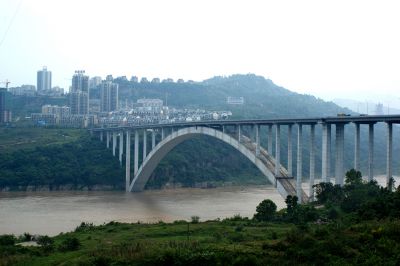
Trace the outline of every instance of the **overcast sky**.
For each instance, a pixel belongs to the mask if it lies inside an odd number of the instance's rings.
[[[372,99],[377,98],[400,98],[400,1],[335,0],[331,1],[317,0],[313,1],[219,0],[138,0],[0,0],[0,81],[10,79],[12,87],[23,84],[36,84],[36,71],[46,65],[53,73],[53,84],[67,88],[75,69],[84,69],[89,76],[113,74],[114,77],[124,75],[129,76],[191,79],[199,81],[217,75],[228,75],[238,73],[254,73],[271,79],[277,84],[296,92],[312,94],[325,99],[344,98]]]

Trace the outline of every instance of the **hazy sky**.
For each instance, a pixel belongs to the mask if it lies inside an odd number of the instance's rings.
[[[335,0],[331,1],[318,0],[310,1],[223,0],[138,0],[0,0],[0,81],[10,79],[12,87],[22,84],[36,84],[36,71],[46,65],[53,73],[53,84],[68,88],[74,69],[84,69],[88,75],[139,76],[201,80],[217,75],[228,75],[236,73],[253,73],[270,78],[277,84],[301,93],[308,93],[327,99],[338,97],[363,99],[379,97],[400,98],[400,1]]]

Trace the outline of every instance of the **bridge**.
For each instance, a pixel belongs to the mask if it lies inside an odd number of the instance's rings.
[[[393,124],[400,124],[400,115],[369,116],[365,115],[355,116],[339,115],[330,117],[279,119],[269,119],[206,121],[163,124],[150,124],[125,127],[95,128],[91,129],[92,134],[97,133],[103,142],[105,136],[107,148],[111,148],[114,157],[118,146],[119,160],[122,166],[123,155],[125,151],[125,170],[126,192],[142,191],[151,174],[165,155],[185,140],[201,135],[213,137],[235,148],[253,163],[277,189],[284,199],[288,195],[296,195],[301,203],[314,200],[315,164],[315,159],[317,155],[315,151],[315,134],[316,126],[322,126],[322,166],[321,178],[322,182],[331,182],[333,177],[335,184],[344,185],[344,129],[346,125],[352,124],[355,132],[354,151],[354,169],[360,170],[360,125],[367,125],[369,134],[368,141],[368,180],[372,180],[374,173],[374,125],[379,122],[385,123],[387,128],[386,167],[386,180],[388,184],[392,174],[393,136]],[[310,130],[309,183],[309,192],[308,196],[302,188],[303,130],[306,126]],[[282,127],[287,127],[287,163],[286,167],[281,164],[280,148]],[[334,176],[330,177],[331,169],[331,126],[335,125],[335,161]],[[292,143],[293,127],[297,130],[296,174],[293,173],[293,147]],[[267,148],[262,147],[260,141],[260,127],[267,127]],[[131,143],[132,137],[134,141],[133,164],[133,175],[131,175]],[[142,136],[142,155],[139,154],[139,140]],[[244,127],[249,128],[250,136],[244,134]],[[275,139],[275,155],[272,154],[274,137]]]

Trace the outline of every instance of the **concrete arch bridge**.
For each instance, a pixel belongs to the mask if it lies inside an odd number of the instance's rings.
[[[387,116],[346,116],[311,118],[288,119],[208,121],[146,125],[127,127],[93,128],[91,132],[99,135],[101,141],[106,140],[107,148],[111,148],[113,155],[117,156],[117,148],[120,162],[122,166],[122,157],[125,152],[125,169],[126,191],[142,191],[151,174],[165,155],[182,142],[200,135],[204,135],[215,138],[235,148],[254,164],[276,188],[284,199],[288,195],[296,195],[302,204],[314,199],[315,165],[315,156],[321,156],[322,166],[322,182],[330,182],[333,177],[336,184],[343,185],[344,173],[344,126],[353,123],[355,132],[354,159],[354,169],[360,169],[360,125],[366,124],[369,130],[368,169],[368,179],[373,180],[373,172],[374,124],[381,122],[387,123],[387,183],[392,176],[392,146],[393,124],[400,123],[400,116],[389,115]],[[302,181],[303,141],[302,134],[306,126],[310,131],[309,192],[308,196],[301,187]],[[281,130],[282,126],[287,126],[287,166],[282,166],[281,161],[280,149],[281,141]],[[331,125],[335,125],[335,162],[334,177],[330,176],[331,148]],[[315,126],[322,126],[322,153],[317,155],[315,151]],[[292,144],[293,126],[297,132],[296,174],[293,173],[293,149]],[[263,148],[260,142],[260,127],[267,127],[267,147]],[[244,136],[243,127],[250,127],[251,136]],[[139,154],[139,140],[141,136],[142,140],[142,154]],[[133,149],[133,159],[131,157],[132,138],[134,142]],[[273,146],[273,140],[275,140],[275,154],[272,154]],[[130,168],[133,160],[133,174]]]

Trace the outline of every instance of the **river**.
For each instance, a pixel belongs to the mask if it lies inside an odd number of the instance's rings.
[[[267,198],[273,200],[280,209],[286,206],[283,199],[273,186],[263,185],[264,186],[223,187],[207,189],[181,188],[177,189],[153,190],[136,193],[127,193],[120,191],[103,192],[99,191],[63,191],[41,192],[0,192],[0,234],[12,234],[19,235],[25,233],[55,235],[73,230],[82,222],[89,222],[97,225],[114,221],[132,223],[138,222],[151,223],[160,221],[169,222],[176,220],[189,220],[193,216],[199,216],[201,221],[230,217],[236,214],[251,218],[255,212],[256,206],[263,200]],[[378,176],[377,180],[380,185],[385,185],[385,176]],[[308,183],[303,183],[303,189],[308,193]],[[396,176],[396,186],[400,185],[400,177]]]
[[[236,214],[243,216],[252,217],[258,204],[267,197],[272,200],[281,208],[285,206],[284,200],[272,186],[247,186],[245,187],[225,187],[210,189],[194,189],[186,188],[146,191],[138,193],[127,193],[120,191],[107,192],[93,191],[86,192],[80,191],[24,192],[0,192],[0,234],[14,234],[19,235],[25,233],[55,235],[73,230],[83,221],[93,223],[97,225],[113,221],[133,223],[138,221],[151,223],[160,221],[171,222],[175,220],[190,220],[191,216],[199,216],[201,221],[219,218],[231,217]]]

